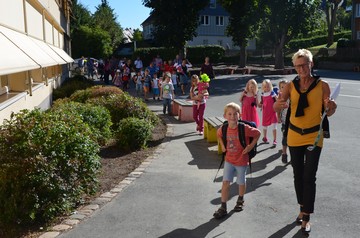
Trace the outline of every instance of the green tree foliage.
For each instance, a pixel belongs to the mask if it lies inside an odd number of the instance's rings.
[[[230,15],[229,20],[229,24],[227,28],[227,34],[232,37],[233,42],[237,45],[241,47],[240,60],[240,67],[245,67],[246,63],[246,52],[245,50],[249,39],[254,38],[256,35],[259,23],[259,17],[261,13],[259,9],[259,0],[221,0],[220,3],[226,10]]]
[[[120,25],[117,21],[117,17],[113,10],[109,5],[107,0],[102,0],[102,3],[97,6],[95,11],[93,15],[93,26],[101,29],[106,32],[110,35],[111,42],[111,46],[113,50],[117,48],[120,43],[122,43],[123,38],[124,38],[123,34],[123,30]]]
[[[259,8],[264,9],[264,16],[261,20],[261,38],[274,47],[275,55],[275,69],[280,69],[284,68],[284,47],[289,41],[300,33],[310,31],[316,27],[316,23],[320,16],[320,12],[319,8],[320,4],[320,0],[295,0],[291,1],[285,0],[276,0],[268,1],[262,0]]]
[[[331,46],[334,42],[334,34],[338,19],[337,20],[337,16],[341,7],[346,7],[348,1],[344,0],[323,0],[321,6],[322,8],[325,13],[326,17],[326,22],[327,26],[328,34],[327,46]]]
[[[73,39],[72,46],[72,50],[74,58],[78,58],[83,55],[90,56],[97,58],[103,58],[108,56],[112,54],[111,39],[109,33],[102,29],[98,27],[80,26],[78,30],[74,32],[72,36],[74,40]]]
[[[143,40],[142,31],[141,33],[140,29],[135,29],[133,35],[131,39],[133,41],[138,41],[136,42],[141,41]]]
[[[71,33],[72,33],[80,28],[80,26],[84,26],[84,25],[88,26],[90,25],[92,21],[92,17],[90,11],[80,3],[77,2],[77,0],[73,0],[72,11],[72,15],[70,23],[70,27]]]
[[[175,0],[171,1],[165,0],[143,0],[143,4],[147,7],[151,8],[151,15],[154,21],[154,29],[153,34],[156,41],[165,47],[173,47],[177,49],[182,56],[183,52],[183,49],[187,41],[192,40],[195,35],[196,37],[196,30],[199,24],[199,12],[206,7],[209,2],[208,0]]]

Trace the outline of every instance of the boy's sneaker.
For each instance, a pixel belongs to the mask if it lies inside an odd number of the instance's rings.
[[[265,143],[268,143],[268,141],[266,137],[263,137],[262,141]]]
[[[227,212],[225,208],[221,207],[213,214],[213,215],[215,219],[220,219],[226,216],[227,214]]]
[[[282,163],[286,164],[287,162],[288,164],[287,155],[287,154],[282,154]]]

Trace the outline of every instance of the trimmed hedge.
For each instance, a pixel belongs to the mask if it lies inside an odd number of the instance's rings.
[[[106,97],[117,94],[122,94],[123,92],[122,90],[117,87],[113,86],[95,86],[81,90],[78,90],[75,92],[70,96],[70,100],[78,102],[85,103],[88,99],[100,97]]]
[[[53,94],[53,99],[54,101],[58,99],[69,97],[76,91],[79,90],[94,86],[94,82],[81,75],[77,75],[71,78],[68,78],[62,83],[61,87],[54,89]]]
[[[81,196],[85,193],[90,194],[95,192],[98,182],[96,178],[100,167],[99,145],[91,138],[92,134],[87,124],[83,122],[78,115],[62,115],[58,113],[42,112],[38,108],[32,111],[24,110],[17,114],[13,114],[9,120],[5,120],[0,129],[0,229],[6,228],[10,232],[11,228],[50,220],[56,216],[67,212],[81,201]]]
[[[143,101],[139,98],[132,97],[132,96],[125,92],[121,94],[113,95],[106,97],[100,97],[94,98],[87,100],[87,103],[94,104],[92,105],[102,106],[108,109],[111,115],[111,119],[113,124],[114,130],[116,130],[118,123],[123,119],[129,117],[134,117],[147,120],[151,125],[155,125],[158,123],[159,119],[156,114],[151,111]]]
[[[69,116],[76,115],[80,117],[84,123],[87,123],[91,130],[94,140],[101,145],[106,145],[109,140],[110,140],[112,136],[111,127],[112,125],[110,112],[106,108],[99,106],[95,106],[90,104],[86,104],[75,102],[64,102],[59,100],[54,103],[52,108],[50,109],[51,113],[56,113],[65,116]]]
[[[303,39],[295,39],[290,41],[287,46],[288,46],[289,49],[296,49],[309,48],[313,46],[325,44],[327,41],[327,35],[320,35],[322,36],[317,36],[309,38]],[[335,42],[339,40],[341,38],[346,38],[351,39],[351,31],[346,31],[342,32],[336,33],[334,35],[334,40]]]
[[[225,54],[225,50],[224,47],[217,45],[204,45],[200,46],[190,46],[186,47],[187,53],[187,57],[192,64],[202,64],[206,56],[210,57],[212,63],[216,63],[221,61]],[[174,56],[179,53],[176,49],[172,48],[157,47],[153,47],[149,48],[140,48],[136,50],[132,56],[134,61],[139,56],[146,65],[154,59],[158,53],[163,60],[172,60],[176,57]]]
[[[146,147],[147,141],[151,138],[153,126],[146,121],[146,120],[133,117],[129,117],[123,119],[119,122],[118,129],[115,134],[116,134],[117,143],[120,149],[128,151],[132,151],[140,149]]]

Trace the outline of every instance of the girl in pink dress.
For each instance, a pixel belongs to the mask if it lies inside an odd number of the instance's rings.
[[[273,91],[273,87],[269,79],[267,79],[262,82],[262,89],[261,100],[258,107],[262,108],[262,117],[263,135],[263,139],[262,139],[264,143],[268,143],[267,134],[267,130],[269,126],[271,126],[273,130],[273,146],[276,146],[277,142],[276,140],[277,124],[278,123],[277,114],[274,110],[273,107],[274,102],[276,101],[277,97],[276,93]]]
[[[242,112],[241,119],[243,120],[255,122],[256,126],[258,127],[260,126],[260,122],[257,110],[258,100],[257,102],[257,97],[258,87],[257,82],[253,79],[252,79],[247,82],[246,87],[244,91],[240,96],[240,102],[242,106]]]

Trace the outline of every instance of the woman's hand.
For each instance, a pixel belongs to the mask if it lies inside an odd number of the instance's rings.
[[[337,105],[334,99],[328,98],[324,100],[324,105],[327,111],[327,116],[330,116],[334,114],[337,108]]]

